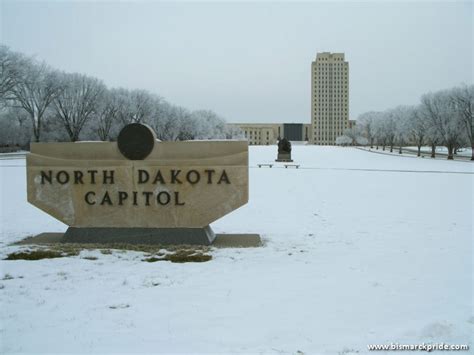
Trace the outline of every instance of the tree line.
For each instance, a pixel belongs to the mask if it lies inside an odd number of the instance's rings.
[[[403,105],[380,112],[371,111],[363,113],[358,117],[356,126],[351,129],[345,131],[343,136],[338,139],[339,144],[347,143],[352,144],[370,145],[371,148],[381,146],[384,151],[387,146],[393,153],[394,146],[398,146],[400,154],[403,146],[413,145],[417,147],[417,155],[421,156],[421,147],[427,145],[431,146],[431,157],[435,157],[437,145],[447,147],[448,159],[452,159],[459,148],[471,146],[472,150],[471,160],[474,160],[474,85],[463,85],[453,88],[424,94],[417,105],[409,106]]]
[[[238,128],[227,126],[224,119],[211,110],[198,110],[194,111],[169,103],[163,98],[146,90],[117,88],[108,88],[100,79],[82,74],[59,71],[36,59],[11,50],[6,46],[0,44],[0,146],[18,146],[27,147],[30,141],[38,142],[42,141],[115,140],[122,127],[126,124],[135,122],[148,124],[156,131],[158,139],[166,141],[202,139],[242,138],[242,133]]]

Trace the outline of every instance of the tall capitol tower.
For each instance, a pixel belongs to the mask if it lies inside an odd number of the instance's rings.
[[[324,52],[317,54],[316,60],[312,62],[311,69],[311,110],[312,142],[317,145],[334,145],[337,137],[343,135],[343,131],[349,127],[349,66],[348,62],[344,60],[344,53],[334,53]]]

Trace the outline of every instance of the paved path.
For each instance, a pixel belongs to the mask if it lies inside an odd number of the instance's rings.
[[[27,152],[15,152],[13,153],[0,153],[0,160],[7,160],[20,159],[25,157]]]

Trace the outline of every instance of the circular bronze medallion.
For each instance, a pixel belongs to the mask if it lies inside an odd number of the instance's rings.
[[[117,141],[120,152],[127,158],[131,160],[142,160],[148,156],[153,149],[156,137],[153,130],[149,126],[138,123],[133,123],[125,126],[120,132]]]

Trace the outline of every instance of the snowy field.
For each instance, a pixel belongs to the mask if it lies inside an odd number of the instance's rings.
[[[211,261],[202,263],[142,262],[143,254],[136,252],[102,254],[98,251],[84,251],[80,256],[38,261],[0,261],[0,353],[91,353],[222,353],[366,354],[368,344],[409,344],[432,343],[469,344],[473,347],[473,199],[474,165],[468,162],[407,158],[378,154],[351,148],[294,146],[293,156],[300,169],[256,168],[257,163],[271,162],[276,157],[276,147],[250,147],[250,203],[211,225],[216,232],[260,233],[265,241],[265,247],[242,249],[213,249]],[[1,259],[18,248],[7,245],[27,236],[47,231],[65,231],[66,226],[26,203],[25,159],[0,160],[1,178]],[[98,260],[86,260],[83,256],[96,256]]]

